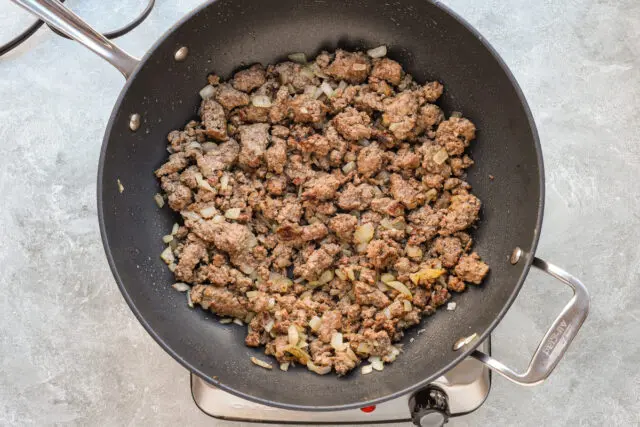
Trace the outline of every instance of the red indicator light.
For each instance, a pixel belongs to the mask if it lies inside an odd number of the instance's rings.
[[[369,413],[373,412],[376,408],[376,406],[374,405],[370,406],[368,406],[366,407],[360,408],[362,412]]]

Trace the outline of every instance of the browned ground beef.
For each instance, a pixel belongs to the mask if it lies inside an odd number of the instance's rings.
[[[465,153],[477,130],[471,121],[456,114],[448,119],[435,103],[445,89],[439,82],[415,83],[396,61],[386,58],[372,60],[365,54],[339,50],[334,54],[324,52],[308,65],[287,62],[266,67],[258,64],[236,73],[228,83],[210,75],[208,93],[200,108],[200,119],[168,134],[170,159],[156,171],[170,208],[181,213],[185,223],[176,230],[170,243],[175,259],[166,259],[177,280],[192,285],[189,295],[192,302],[223,317],[237,318],[249,324],[246,345],[254,347],[262,346],[281,363],[297,362],[324,373],[334,370],[342,376],[370,356],[391,363],[400,352],[392,345],[403,337],[403,332],[451,298],[450,292],[463,292],[467,284],[480,284],[490,269],[472,249],[472,238],[465,232],[476,223],[482,205],[463,178],[473,162]],[[330,98],[319,88],[322,83],[334,90]],[[407,289],[398,291],[398,281]]]

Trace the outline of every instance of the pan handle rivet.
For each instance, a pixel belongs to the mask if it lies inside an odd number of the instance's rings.
[[[514,265],[518,263],[520,259],[522,254],[522,250],[518,247],[516,247],[513,251],[510,257],[510,262],[513,266]]]
[[[140,126],[141,122],[141,118],[140,114],[131,114],[130,119],[129,126],[130,130],[134,132],[138,130]]]
[[[174,55],[174,59],[178,62],[182,62],[183,61],[187,58],[189,51],[187,47],[183,46],[176,51]]]

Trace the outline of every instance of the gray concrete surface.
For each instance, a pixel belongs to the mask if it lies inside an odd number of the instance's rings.
[[[0,425],[191,425],[233,425],[208,419],[194,407],[189,393],[187,372],[169,357],[146,334],[125,305],[104,259],[96,218],[95,181],[99,147],[106,122],[123,80],[116,70],[80,46],[41,30],[29,43],[0,61],[0,282]],[[640,95],[640,4],[634,0],[616,1],[594,0],[557,2],[447,0],[447,4],[475,25],[507,61],[525,92],[539,127],[547,170],[547,207],[539,255],[581,277],[593,293],[591,315],[566,357],[545,385],[525,389],[496,377],[490,397],[480,410],[450,423],[454,427],[481,425],[556,426],[640,425],[640,250],[640,206],[637,183],[640,173],[640,154],[638,102]],[[570,293],[533,271],[518,301],[494,334],[494,354],[507,363],[522,368],[545,330]],[[140,55],[178,18],[197,4],[199,0],[159,1],[149,20],[119,43],[129,51]],[[99,1],[68,1],[85,18],[102,29],[120,26],[139,2],[131,0],[112,0],[110,16]],[[0,43],[16,33],[30,18],[6,1],[0,2]]]

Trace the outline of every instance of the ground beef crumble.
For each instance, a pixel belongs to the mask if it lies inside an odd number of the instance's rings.
[[[183,225],[177,225],[165,241],[169,246],[162,256],[178,281],[190,285],[189,301],[222,317],[248,324],[246,346],[261,347],[283,364],[300,363],[317,372],[345,375],[370,356],[391,363],[401,352],[393,345],[403,337],[403,330],[414,325],[469,285],[480,285],[490,269],[472,249],[472,239],[465,231],[477,223],[482,204],[464,178],[473,161],[465,152],[477,134],[473,123],[457,113],[448,118],[436,103],[445,89],[437,80],[421,86],[394,59],[371,58],[364,53],[339,50],[334,53],[323,52],[308,64],[286,62],[265,67],[258,63],[238,72],[227,82],[212,74],[199,110],[200,119],[168,134],[169,159],[155,171],[169,208],[181,214]]]

